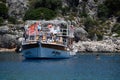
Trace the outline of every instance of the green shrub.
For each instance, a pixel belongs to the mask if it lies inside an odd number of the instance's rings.
[[[119,16],[118,15],[117,18],[117,22],[119,22],[120,23],[120,11],[117,12],[117,16],[118,14]]]
[[[70,20],[70,21],[74,20],[74,16],[70,14],[66,20]]]
[[[120,6],[119,8],[120,4],[120,0],[105,0],[104,3],[99,5],[98,8],[98,17],[102,19],[108,18],[112,16],[114,16],[119,17],[120,15]]]
[[[25,13],[24,20],[36,20],[43,19],[47,20],[52,19],[55,17],[56,17],[56,13],[52,10],[45,8],[37,8],[39,9],[35,9],[29,10]]]
[[[97,26],[98,27],[92,27],[88,29],[88,35],[89,33],[88,37],[91,39],[93,39],[95,35],[96,34],[98,38],[98,40],[102,40],[103,38],[103,34],[105,33],[101,30],[103,29],[101,29]]]
[[[6,0],[0,0],[0,2],[6,3]]]
[[[0,17],[7,18],[8,14],[8,9],[4,3],[0,3]]]
[[[84,25],[88,28],[92,27],[97,24],[94,23],[96,23],[95,20],[91,19],[93,18],[87,17],[86,16],[84,23]]]
[[[82,1],[87,2],[89,0],[84,0]]]
[[[114,25],[112,29],[112,32],[114,32],[118,34],[119,37],[120,35],[120,24],[118,23]]]
[[[69,7],[74,8],[72,7],[77,7],[79,4],[79,0],[66,0],[69,6]]]
[[[84,12],[80,14],[80,17],[88,17],[88,14],[85,12]]]
[[[13,17],[9,17],[8,19],[9,23],[16,24],[17,23],[16,18]]]
[[[100,24],[99,20],[95,20],[89,17],[87,17],[84,21],[85,29],[88,33],[89,35],[87,36],[91,39],[93,39],[95,34],[98,36],[98,40],[101,40],[103,37],[104,31],[103,30],[103,26],[100,26]]]
[[[42,7],[50,9],[55,10],[61,7],[62,5],[62,1],[60,0],[35,0],[30,2],[30,7],[37,9],[38,8]]]
[[[117,18],[117,22],[119,22],[120,24],[120,16]]]
[[[88,17],[88,15],[86,11],[87,0],[83,0],[82,7],[82,12],[80,13],[80,17]]]
[[[98,0],[93,0],[96,2],[98,2]]]
[[[104,20],[106,18],[108,18],[109,10],[104,4],[100,4],[98,7],[98,17]]]
[[[70,8],[66,6],[61,8],[62,15],[66,15],[70,10]]]
[[[89,33],[88,37],[91,39],[93,39],[95,37],[95,33],[96,35],[98,39],[98,40],[102,40],[103,38],[103,33],[98,29],[94,29],[90,28],[92,29],[88,31],[88,35]]]
[[[113,16],[120,16],[116,14],[120,11],[120,0],[105,0],[104,5],[106,5],[109,10],[109,16],[115,15]]]
[[[0,17],[0,24],[1,26],[4,21],[2,17]]]

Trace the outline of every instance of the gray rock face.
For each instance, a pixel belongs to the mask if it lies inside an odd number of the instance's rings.
[[[6,0],[7,4],[9,8],[8,14],[11,16],[15,17],[15,18],[19,19],[23,18],[24,15],[26,10],[28,10],[29,6],[28,8],[29,4],[29,0]],[[84,8],[83,7],[84,1],[83,0],[79,0],[79,3],[77,7],[78,11],[78,15],[79,14],[83,12],[83,9],[85,9],[86,13],[88,13],[92,18],[93,16],[93,18],[97,16],[97,8],[98,4],[102,4],[105,0],[99,0],[96,2],[93,0],[89,0],[84,4],[86,5],[85,8]],[[68,5],[69,1],[70,0],[62,0],[62,7],[68,6],[69,8],[69,3]]]
[[[79,6],[79,12],[82,13],[84,11],[82,10],[85,9],[86,12],[89,16],[93,18],[97,16],[97,6],[98,6],[95,2],[94,0],[89,0],[86,2],[85,2],[82,0],[81,0]],[[85,8],[84,8],[83,7],[83,4],[85,4]]]
[[[105,40],[101,41],[79,41],[78,43],[74,43],[74,45],[77,49],[79,51],[92,52],[120,52],[120,40],[112,41],[114,40]]]
[[[98,0],[98,3],[101,4],[106,0]]]
[[[82,40],[86,40],[87,35],[88,33],[81,27],[77,28],[76,27],[74,34],[75,40],[77,41]]]
[[[20,25],[12,25],[12,27],[9,25],[4,26],[0,26],[0,48],[14,48],[21,43],[17,40],[18,37],[23,36],[23,30],[22,32],[23,28],[23,25],[22,24]]]
[[[15,36],[10,34],[6,34],[4,35],[0,35],[0,40],[1,38],[0,43],[0,47],[3,48],[7,48],[12,49],[10,48],[15,48],[17,44],[17,41]]]
[[[86,0],[79,0],[79,3],[77,7],[78,11],[78,15],[82,13],[84,11],[86,11],[86,12],[90,17],[95,18],[97,15],[97,8],[98,4],[102,4],[105,0],[97,0],[95,3],[95,0],[87,0],[87,2],[84,1]],[[65,6],[69,6],[69,3],[68,5],[69,2],[66,2],[70,0],[62,0],[63,2],[63,8]],[[85,5],[84,7],[82,6]],[[85,10],[83,10],[83,9],[84,9]]]
[[[9,27],[7,26],[0,26],[0,34],[4,34],[8,32],[9,31]]]
[[[28,0],[6,0],[7,4],[9,8],[8,14],[11,16],[16,18],[19,19],[23,18],[24,15],[26,10],[28,9]]]

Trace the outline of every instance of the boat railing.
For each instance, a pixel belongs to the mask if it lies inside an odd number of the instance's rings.
[[[29,31],[28,38],[23,42],[26,43],[37,42],[38,41],[46,43],[52,43],[64,45],[68,45],[68,41],[70,41],[68,39],[69,35],[68,31],[69,32],[68,26],[70,25],[67,25],[65,26],[60,27],[60,32],[56,33],[58,34],[53,34],[52,32],[51,38],[49,38],[51,37],[47,38],[47,34],[51,34],[48,27],[46,26],[47,27],[43,26],[41,28],[42,30],[42,39],[40,39],[40,35],[41,33],[36,34],[38,33],[36,31],[32,34],[34,35],[30,35],[30,33]],[[54,40],[54,38],[58,38],[60,40]],[[51,40],[50,41],[50,39],[51,39]]]

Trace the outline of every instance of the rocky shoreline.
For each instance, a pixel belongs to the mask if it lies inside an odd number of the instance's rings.
[[[87,52],[91,53],[95,52],[93,53],[107,53],[105,52],[110,53],[120,53],[120,37],[110,37],[112,38],[108,37],[106,39],[106,36],[103,40],[99,41],[95,40],[93,41],[88,38],[87,37],[88,33],[84,30],[85,29],[81,27],[77,28],[79,27],[75,28],[75,34],[74,32],[75,41],[77,41],[73,43],[74,47],[73,45],[73,49],[77,50],[77,52],[82,52],[87,53]],[[16,25],[12,25],[12,27],[11,27],[10,23],[9,25],[1,26],[0,29],[0,52],[15,52],[16,48],[15,50],[16,47],[20,47],[22,39],[23,33],[23,31],[24,27],[23,29],[24,24]]]
[[[120,40],[104,40],[100,41],[79,41],[78,43],[74,43],[74,49],[77,49],[79,53],[80,52],[101,52],[106,53],[107,52],[112,53],[116,52],[119,53],[120,51]]]
[[[16,48],[9,49],[5,48],[0,48],[0,52],[15,52]]]
[[[112,53],[110,54],[115,53],[120,53],[120,40],[110,40],[112,39],[108,40],[96,41],[80,41],[76,43],[72,44],[75,46],[73,48],[77,50],[78,53]],[[5,48],[0,48],[0,52],[15,52],[16,48],[9,49]]]

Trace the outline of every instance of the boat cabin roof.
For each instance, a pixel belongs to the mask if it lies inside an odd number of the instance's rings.
[[[42,25],[45,24],[53,24],[53,25],[66,24],[67,26],[68,23],[66,21],[62,20],[48,20],[50,21],[42,20],[39,21],[35,20],[28,20],[28,22],[27,20],[25,24],[31,25],[32,24],[37,23],[35,22],[42,24]]]

